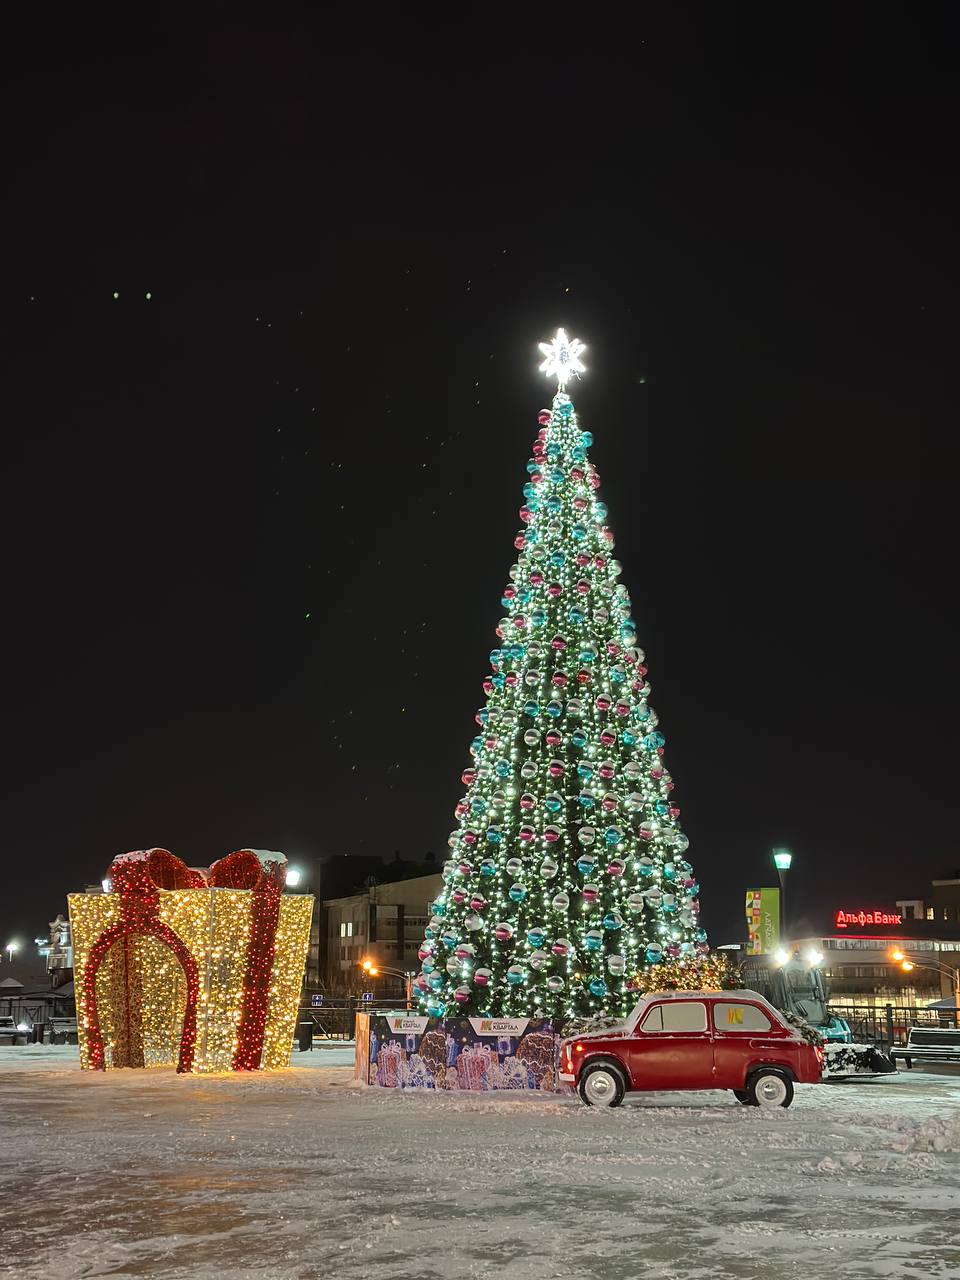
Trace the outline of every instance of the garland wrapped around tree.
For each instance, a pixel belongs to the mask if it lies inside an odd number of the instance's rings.
[[[415,987],[424,1010],[434,1017],[458,1013],[565,1017],[603,1012],[623,1016],[636,1000],[634,976],[708,951],[699,916],[698,892],[676,803],[637,629],[599,488],[599,475],[588,454],[593,435],[582,429],[564,385],[581,371],[582,345],[560,331],[552,344],[543,344],[543,371],[559,380],[552,408],[540,412],[514,544],[519,553],[502,594],[503,607],[470,753],[443,875],[444,888],[431,907]]]

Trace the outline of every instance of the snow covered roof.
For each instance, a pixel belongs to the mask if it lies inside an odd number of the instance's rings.
[[[661,1000],[699,998],[746,999],[766,1001],[758,992],[746,989],[738,989],[736,990],[681,990],[661,992],[648,992],[643,995],[643,999],[657,999]]]

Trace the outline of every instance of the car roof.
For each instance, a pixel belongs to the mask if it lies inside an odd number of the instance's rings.
[[[663,1000],[696,998],[701,999],[728,1000],[747,999],[767,1004],[765,998],[757,992],[746,989],[716,991],[690,990],[643,993],[643,998],[647,1000]]]

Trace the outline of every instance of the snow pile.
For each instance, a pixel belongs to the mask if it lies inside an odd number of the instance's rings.
[[[960,1153],[960,1113],[955,1112],[948,1115],[931,1117],[914,1126],[900,1139],[893,1144],[894,1150],[906,1152]]]

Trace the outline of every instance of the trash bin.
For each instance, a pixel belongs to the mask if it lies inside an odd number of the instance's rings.
[[[308,1050],[312,1050],[313,1032],[314,1028],[311,1020],[298,1023],[297,1032],[297,1038],[299,1051],[303,1052]]]

